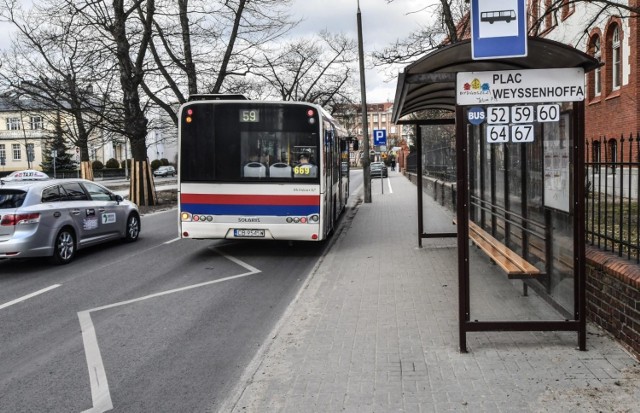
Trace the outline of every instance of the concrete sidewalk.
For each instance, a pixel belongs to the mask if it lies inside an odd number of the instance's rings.
[[[348,212],[344,230],[336,235],[335,244],[317,266],[298,296],[246,372],[237,390],[218,411],[228,412],[640,412],[640,366],[618,344],[593,325],[588,325],[587,352],[576,351],[577,334],[564,332],[469,333],[467,355],[458,352],[458,313],[457,248],[455,239],[426,239],[418,249],[416,187],[399,173],[391,171],[382,195],[378,178],[372,182],[372,204],[362,204]],[[523,297],[521,286],[496,273],[485,257],[477,256],[470,262],[480,281],[472,281],[472,309],[483,318],[526,317],[536,319],[560,316],[531,291],[529,297]],[[452,214],[424,196],[428,232],[450,230]]]

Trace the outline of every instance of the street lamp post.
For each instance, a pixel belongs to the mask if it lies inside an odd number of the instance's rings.
[[[363,142],[363,151],[366,155],[363,160],[364,190],[364,203],[371,203],[370,163],[369,150],[369,140],[367,114],[366,94],[365,79],[364,56],[363,48],[362,27],[362,23],[360,7],[358,0],[357,5],[357,24],[358,38],[359,60],[360,80],[362,107]]]

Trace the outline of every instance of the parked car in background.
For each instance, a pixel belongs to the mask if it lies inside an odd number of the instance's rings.
[[[388,177],[388,170],[386,166],[383,162],[372,162],[370,165],[370,173],[371,177]]]
[[[127,242],[137,241],[140,233],[141,223],[138,208],[134,203],[125,200],[98,183],[80,179],[20,180],[7,181],[0,179],[0,259],[7,258],[50,257],[55,264],[66,264],[73,260],[77,251],[83,248],[116,239],[122,239]]]
[[[170,166],[161,166],[159,167],[153,172],[154,176],[164,177],[171,176],[173,176],[172,177],[176,175],[176,171],[174,167],[169,165]]]

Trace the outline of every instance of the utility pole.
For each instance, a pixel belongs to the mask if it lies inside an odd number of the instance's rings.
[[[23,111],[21,108],[19,112],[20,116],[20,126],[22,130],[24,139],[24,142],[27,160],[27,169],[32,169],[31,166],[31,160],[32,162],[31,156],[32,156],[26,133],[23,117]]]
[[[364,156],[363,161],[364,197],[364,203],[371,203],[370,157],[370,152],[368,126],[366,97],[365,76],[362,28],[361,12],[358,0],[357,3],[357,25],[358,37],[359,59],[360,80],[362,107],[363,147]]]

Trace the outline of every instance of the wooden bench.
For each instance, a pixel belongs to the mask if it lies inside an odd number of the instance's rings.
[[[469,237],[477,247],[481,249],[486,255],[506,273],[509,279],[520,279],[524,280],[536,277],[541,274],[540,270],[485,231],[479,226],[471,221],[468,221],[469,227]],[[527,296],[528,292],[527,284],[523,280],[523,295]]]

